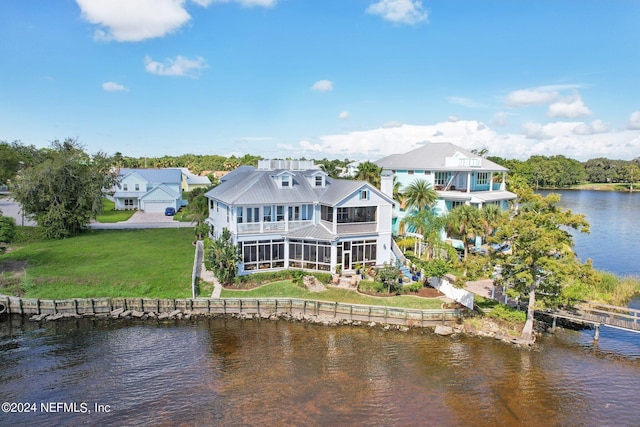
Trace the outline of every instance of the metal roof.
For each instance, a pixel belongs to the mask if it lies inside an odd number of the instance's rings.
[[[260,205],[272,203],[293,204],[297,203],[302,204],[321,203],[333,206],[360,188],[365,187],[378,194],[390,203],[394,203],[391,199],[365,181],[334,179],[326,176],[324,187],[313,187],[306,177],[311,174],[324,173],[317,170],[296,171],[276,170],[257,170],[253,168],[239,168],[225,176],[225,181],[205,194],[209,198],[218,200],[228,205]],[[280,187],[279,181],[275,178],[285,172],[292,174],[292,185],[287,188]]]
[[[124,168],[120,170],[120,176],[124,177],[132,173],[137,175],[149,183],[156,185],[163,184],[181,184],[182,176],[181,170],[176,168],[156,169],[143,169],[145,168],[132,169]]]
[[[301,239],[318,240],[332,241],[337,240],[338,236],[332,233],[323,226],[321,225],[310,225],[287,233],[287,238]]]
[[[451,143],[425,143],[423,146],[403,154],[394,154],[373,162],[384,169],[401,170],[422,170],[445,171],[469,171],[473,170],[488,171],[506,172],[508,169],[475,154],[463,148]],[[479,159],[479,166],[451,166],[447,165],[447,159],[458,156],[469,159]]]

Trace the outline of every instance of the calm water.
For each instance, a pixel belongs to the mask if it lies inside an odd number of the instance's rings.
[[[590,226],[590,234],[580,233],[575,233],[575,248],[579,257],[584,260],[591,258],[596,268],[612,272],[621,275],[629,275],[640,276],[640,225],[638,221],[640,212],[640,193],[597,191],[555,191],[562,196],[560,205],[571,210],[575,213],[585,214]],[[550,191],[540,191],[545,196]]]
[[[640,426],[640,335],[602,327],[599,342],[594,345],[591,332],[560,331],[552,336],[541,336],[534,351],[519,350],[493,340],[467,337],[442,338],[421,330],[404,333],[352,327],[325,327],[280,321],[248,321],[215,319],[196,322],[146,323],[81,320],[38,325],[16,318],[0,321],[0,402],[35,403],[37,413],[0,413],[0,426],[39,425],[372,425],[537,426],[541,425]],[[638,269],[633,250],[639,227],[631,227],[639,201],[637,195],[586,192],[565,194],[563,204],[577,212],[586,213],[592,225],[592,235],[577,238],[578,255],[592,258],[597,268],[637,275]],[[60,410],[56,413],[42,413],[42,404]],[[108,414],[94,411],[97,404],[109,409]],[[640,299],[631,304],[640,309]]]
[[[620,346],[622,353],[599,349],[574,332],[561,332],[556,336],[543,338],[535,351],[519,350],[493,340],[463,337],[445,338],[422,332],[405,333],[347,327],[325,327],[280,321],[214,320],[166,325],[93,321],[73,321],[42,326],[14,321],[0,324],[0,401],[16,402],[49,402],[85,403],[92,413],[0,414],[0,425],[321,425],[620,425],[640,425],[640,354],[637,347],[601,341],[600,346]],[[93,412],[95,403],[110,407],[109,414]]]

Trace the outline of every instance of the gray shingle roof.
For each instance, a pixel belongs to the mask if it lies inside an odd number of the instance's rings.
[[[407,170],[440,170],[444,171],[449,170],[463,171],[476,170],[505,172],[509,170],[452,143],[427,143],[422,146],[406,153],[402,154],[394,154],[373,162],[384,169]],[[480,158],[480,167],[460,166],[452,167],[446,165],[446,159],[455,155],[457,153],[469,158]]]

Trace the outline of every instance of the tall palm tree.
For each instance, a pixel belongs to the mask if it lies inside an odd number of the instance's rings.
[[[446,230],[448,234],[463,241],[464,257],[466,258],[468,254],[469,240],[476,237],[484,232],[484,227],[479,208],[465,204],[452,209],[447,217]]]
[[[406,201],[407,207],[416,209],[420,211],[427,207],[432,207],[438,198],[438,194],[433,188],[430,183],[423,179],[417,179],[404,189],[403,193]]]
[[[404,194],[402,192],[402,185],[400,181],[398,179],[397,175],[393,175],[393,191],[392,196],[394,200],[398,202],[401,207],[403,207],[404,198]]]
[[[364,180],[368,182],[377,188],[380,188],[380,185],[382,168],[373,163],[369,161],[366,161],[359,164],[356,178],[360,180]]]

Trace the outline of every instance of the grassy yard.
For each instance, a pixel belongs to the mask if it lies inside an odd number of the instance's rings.
[[[104,223],[114,223],[128,220],[136,211],[132,210],[115,210],[115,203],[105,198],[102,199],[103,208],[103,212],[96,217],[97,222]]]
[[[37,241],[24,244],[12,251],[0,256],[0,271],[5,270],[0,279],[0,293],[18,293],[24,296],[51,299],[94,297],[139,297],[182,298],[191,297],[190,284],[194,253],[192,229],[150,229],[145,230],[111,230],[89,231],[75,237],[56,241]],[[2,287],[2,283],[7,283],[9,274],[20,274],[18,285]]]
[[[432,299],[428,299],[412,296],[378,297],[373,297],[359,294],[352,290],[333,288],[327,288],[325,291],[313,293],[287,280],[273,283],[250,290],[235,290],[223,289],[221,297],[226,298],[296,298],[312,300],[333,301],[347,303],[382,306],[387,306],[422,309],[441,309],[442,300],[438,298]]]

